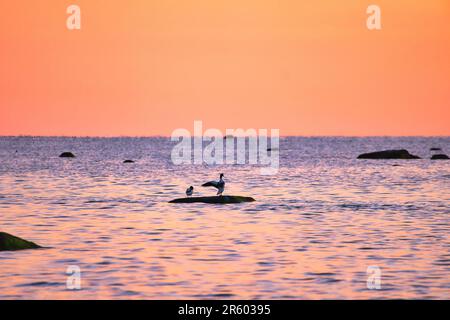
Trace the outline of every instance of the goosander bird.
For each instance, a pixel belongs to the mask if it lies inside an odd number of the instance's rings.
[[[225,186],[225,182],[223,179],[224,175],[221,172],[219,181],[211,181],[203,184],[202,187],[210,187],[210,186],[214,187],[218,190],[217,195],[222,196]]]
[[[186,193],[187,197],[189,197],[193,195],[193,192],[194,188],[195,187],[191,186],[190,187],[186,189]]]

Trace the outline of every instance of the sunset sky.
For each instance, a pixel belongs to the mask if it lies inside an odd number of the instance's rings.
[[[203,120],[205,128],[279,128],[282,135],[450,135],[450,1],[446,0],[318,0],[312,1],[290,0],[101,0],[1,0],[0,5],[0,135],[138,136],[169,135],[176,128],[192,129],[194,120]],[[381,6],[382,31],[369,31],[366,27],[366,9],[371,3]],[[81,7],[81,30],[68,30],[66,26],[67,8],[71,3]]]

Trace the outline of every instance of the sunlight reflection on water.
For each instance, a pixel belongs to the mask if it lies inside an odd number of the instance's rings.
[[[220,166],[173,166],[170,161],[171,142],[164,138],[0,138],[0,230],[34,241],[48,248],[40,250],[0,253],[0,298],[53,298],[57,299],[134,298],[267,298],[450,298],[450,207],[450,161],[429,161],[429,147],[439,146],[450,152],[450,138],[283,138],[280,145],[280,172],[273,176],[260,176],[259,168],[248,165]],[[211,195],[215,191],[197,186],[216,177],[224,171],[227,184],[225,193],[255,197],[257,202],[231,205],[169,204],[169,200],[183,196],[187,186],[195,185],[195,195]],[[380,161],[356,160],[358,153],[391,148],[405,148],[425,159]],[[66,290],[67,265],[79,265],[82,271],[82,291]],[[381,290],[367,290],[366,268],[373,265],[380,266],[383,275]],[[72,151],[78,156],[73,159],[57,158],[62,151]],[[135,159],[135,164],[122,164],[125,159]]]

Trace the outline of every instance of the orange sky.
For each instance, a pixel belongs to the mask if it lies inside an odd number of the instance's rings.
[[[319,0],[311,1],[289,0],[121,0],[1,0],[0,5],[0,135],[56,135],[131,136],[168,135],[176,128],[192,128],[194,120],[203,120],[206,128],[279,128],[282,135],[450,135],[450,0],[341,0]],[[366,27],[366,7],[377,3],[382,9],[382,31],[369,31]],[[72,32],[66,28],[66,9],[71,3],[81,6],[82,30]]]

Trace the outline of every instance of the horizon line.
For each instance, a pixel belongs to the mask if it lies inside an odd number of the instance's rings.
[[[171,135],[104,135],[40,135],[22,134],[17,135],[0,135],[0,138],[171,138]],[[450,138],[450,135],[281,135],[278,137],[283,138],[295,137],[300,138],[337,138],[335,137],[344,138],[381,138],[385,137],[400,138]],[[250,136],[234,136],[234,138],[244,137],[245,138]],[[183,136],[186,137],[200,137],[192,135],[193,136]],[[213,136],[199,136],[202,137],[215,137]],[[267,135],[267,137],[271,137],[271,135]],[[223,138],[227,137],[225,134]]]

